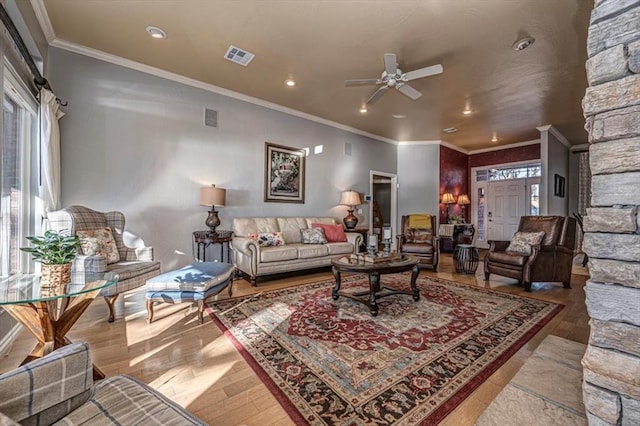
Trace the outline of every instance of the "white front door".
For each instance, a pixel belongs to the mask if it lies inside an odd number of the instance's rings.
[[[489,182],[487,194],[487,240],[511,240],[518,227],[521,216],[526,215],[526,186],[524,178],[515,180]]]

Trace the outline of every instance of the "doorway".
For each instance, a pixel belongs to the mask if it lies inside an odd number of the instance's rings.
[[[383,225],[392,227],[392,249],[395,249],[395,240],[397,220],[397,175],[383,172],[374,171],[370,171],[370,188],[371,200],[369,204],[369,213],[370,223],[369,234],[378,234],[378,241],[381,241],[382,229]]]

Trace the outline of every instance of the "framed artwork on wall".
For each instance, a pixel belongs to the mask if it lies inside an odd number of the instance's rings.
[[[564,177],[557,174],[555,174],[554,177],[554,195],[559,197],[564,198],[565,194],[565,179]]]
[[[305,161],[306,153],[304,149],[293,148],[265,142],[265,168],[264,201],[271,202],[304,203],[305,187]]]

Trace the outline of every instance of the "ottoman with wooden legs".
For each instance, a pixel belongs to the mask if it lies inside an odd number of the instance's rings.
[[[234,269],[233,265],[219,262],[198,262],[173,271],[167,272],[146,281],[147,290],[146,294],[147,320],[150,324],[153,319],[153,308],[154,302],[163,302],[172,304],[186,302],[198,302],[198,317],[201,323],[203,322],[203,314],[205,301],[210,297],[218,294],[227,287],[230,297],[232,292]]]

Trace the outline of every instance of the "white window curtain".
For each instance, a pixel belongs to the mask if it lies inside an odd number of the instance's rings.
[[[60,209],[61,185],[61,161],[60,134],[58,121],[65,113],[61,111],[55,95],[48,89],[42,88],[40,92],[40,107],[39,111],[40,129],[41,163],[42,182],[41,183],[41,196],[44,206],[44,219],[43,226],[44,230],[48,229],[47,212]]]

